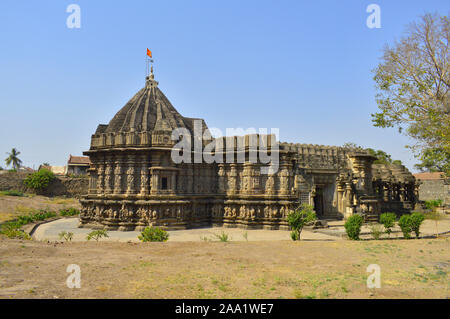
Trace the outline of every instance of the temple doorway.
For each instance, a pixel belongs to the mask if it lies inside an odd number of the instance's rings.
[[[323,207],[324,209],[323,200],[323,189],[321,188],[316,188],[315,196],[313,197],[314,209],[316,213],[317,218],[319,218],[323,217],[324,213]]]

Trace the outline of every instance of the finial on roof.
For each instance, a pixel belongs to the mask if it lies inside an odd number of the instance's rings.
[[[153,65],[152,63],[151,68],[150,76],[149,74],[146,78],[146,87],[157,87],[158,83],[158,82],[154,80]]]

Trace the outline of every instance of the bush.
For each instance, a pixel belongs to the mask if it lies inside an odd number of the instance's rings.
[[[434,200],[428,200],[424,202],[425,207],[430,210],[434,210],[439,207],[441,206],[443,201],[441,199],[438,199]]]
[[[417,212],[413,212],[410,217],[411,221],[411,227],[414,232],[416,236],[416,238],[418,238],[420,233],[420,227],[425,218],[425,216],[421,213]]]
[[[45,189],[49,184],[52,179],[54,179],[54,175],[50,170],[44,169],[42,169],[38,171],[31,174],[24,180],[24,184],[28,187],[37,191],[39,191]]]
[[[109,236],[106,229],[101,229],[103,230],[95,230],[89,233],[86,238],[89,242],[92,238],[93,239],[97,241],[101,238],[106,237],[104,238],[109,237]]]
[[[0,233],[8,237],[9,238],[14,238],[26,240],[30,240],[32,239],[29,234],[23,231],[16,228],[11,228],[3,229],[3,226],[2,229]]]
[[[147,227],[140,233],[142,234],[137,237],[143,242],[164,242],[168,240],[169,236],[169,234],[164,230],[158,227],[156,227],[150,226],[152,227]]]
[[[74,208],[70,208],[66,209],[61,209],[59,213],[62,216],[72,216],[79,215],[80,213],[80,211],[78,209]]]
[[[289,213],[287,217],[287,221],[292,230],[298,234],[294,238],[291,233],[291,238],[294,240],[300,240],[300,235],[303,228],[306,224],[316,220],[316,215],[311,205],[301,204],[296,210]]]
[[[360,215],[356,214],[349,217],[346,222],[344,226],[345,226],[346,232],[350,240],[359,240],[359,236],[363,222],[363,217]]]
[[[299,240],[298,236],[298,232],[294,231],[293,230],[290,234],[292,240],[295,241]]]
[[[412,222],[411,215],[402,215],[399,220],[398,223],[402,231],[403,235],[405,239],[410,239],[411,237],[410,232],[411,234],[412,228]]]
[[[396,214],[387,212],[380,215],[380,223],[383,224],[386,233],[390,236],[392,229],[395,225],[396,218]]]
[[[37,213],[32,213],[28,215],[24,215],[18,216],[16,220],[6,222],[2,225],[1,232],[5,231],[18,230],[23,226],[30,223],[47,219],[56,216],[56,214],[57,213],[53,212],[42,211]]]
[[[372,237],[377,240],[381,237],[381,235],[383,232],[383,226],[379,224],[374,224],[370,226]]]

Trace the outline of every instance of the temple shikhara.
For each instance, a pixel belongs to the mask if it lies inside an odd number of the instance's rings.
[[[233,147],[222,152],[213,150],[214,156],[223,158],[222,162],[195,162],[194,160],[178,163],[173,160],[172,151],[179,141],[171,139],[173,130],[182,128],[192,136],[191,143],[195,144],[195,126],[199,126],[202,133],[208,130],[205,120],[181,116],[159,88],[152,71],[146,78],[146,84],[113,118],[108,125],[100,124],[92,136],[90,149],[83,154],[89,156],[91,164],[89,170],[90,177],[89,192],[81,201],[80,227],[85,227],[127,230],[140,230],[149,225],[158,226],[168,229],[184,229],[211,225],[216,226],[275,229],[287,229],[286,215],[301,203],[312,204],[319,219],[341,219],[357,213],[363,214],[368,221],[377,219],[380,213],[388,211],[400,214],[413,209],[417,192],[415,178],[404,166],[373,164],[375,158],[364,150],[332,146],[284,143],[275,141],[273,135],[261,136],[232,136],[200,141],[204,145],[213,142],[220,146],[232,141]],[[259,159],[251,160],[250,141],[258,140],[258,147],[265,148],[272,158],[278,158],[277,170],[266,173],[262,168],[273,165]],[[196,155],[194,149],[189,155],[192,160]],[[243,161],[236,161],[240,155]],[[235,161],[228,161],[232,156]]]

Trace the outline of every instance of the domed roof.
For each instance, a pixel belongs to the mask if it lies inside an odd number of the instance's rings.
[[[170,139],[172,131],[177,128],[186,128],[194,137],[194,128],[196,121],[200,121],[199,126],[203,133],[207,128],[203,119],[184,117],[175,109],[167,98],[158,87],[158,82],[154,80],[153,67],[151,74],[146,77],[146,86],[140,90],[121,108],[107,125],[100,124],[91,139],[91,149],[102,148],[121,147],[121,148],[129,146],[136,147],[146,147],[154,145],[165,145],[169,146],[174,143]]]
[[[157,86],[158,82],[154,80],[153,72],[146,80],[146,86],[137,92],[113,118],[105,128],[103,128],[102,133],[137,132],[147,132],[155,130],[172,130],[176,128],[185,127],[192,131],[192,119],[183,117],[172,105],[167,98]]]

